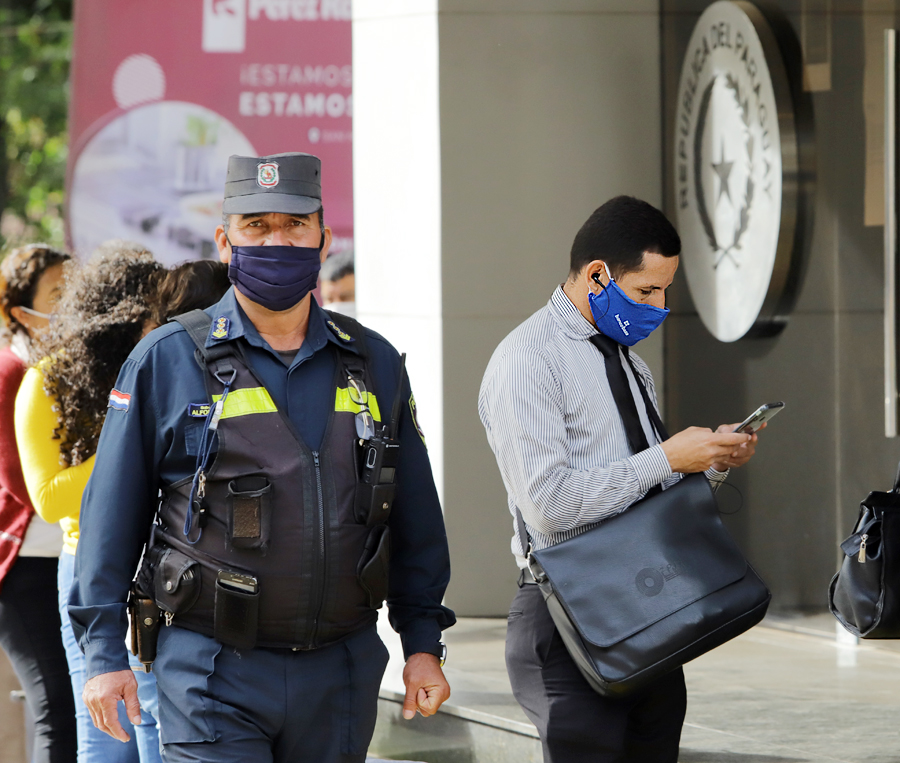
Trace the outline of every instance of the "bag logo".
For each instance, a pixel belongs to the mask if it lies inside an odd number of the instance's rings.
[[[643,595],[649,597],[653,597],[659,594],[663,589],[666,582],[671,580],[680,575],[684,569],[682,565],[676,564],[669,564],[654,568],[644,568],[636,575],[635,584],[639,592]]]
[[[277,186],[279,182],[279,173],[278,164],[274,162],[262,163],[258,165],[258,172],[257,179],[258,185],[264,188],[273,188]]]

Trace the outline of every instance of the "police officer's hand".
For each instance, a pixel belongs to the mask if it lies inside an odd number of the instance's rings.
[[[688,473],[704,472],[715,464],[722,464],[741,456],[741,447],[755,442],[756,435],[729,432],[723,425],[716,433],[707,428],[691,427],[672,436],[661,445],[673,472]]]
[[[128,717],[135,726],[141,723],[141,712],[137,694],[137,682],[132,671],[128,669],[97,675],[86,682],[83,692],[83,699],[97,728],[123,743],[129,741],[130,737],[123,728],[118,719],[118,701],[124,701]]]
[[[437,711],[441,704],[450,697],[450,688],[442,672],[439,659],[434,655],[426,653],[416,653],[409,658],[404,669],[403,678],[406,688],[406,694],[403,707],[403,717],[408,720],[413,718],[417,710],[424,716],[431,716]]]

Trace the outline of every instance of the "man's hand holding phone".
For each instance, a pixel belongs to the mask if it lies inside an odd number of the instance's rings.
[[[710,428],[691,427],[672,436],[661,445],[673,472],[688,473],[704,472],[712,467],[718,471],[722,471],[745,464],[755,452],[757,436],[734,432],[736,424],[720,426],[714,433]]]
[[[710,468],[722,472],[745,465],[754,456],[758,439],[757,433],[766,428],[768,420],[775,416],[784,406],[783,401],[763,405],[741,423],[722,425],[714,432],[707,428],[692,427],[678,433],[661,444],[673,472],[688,473],[703,472]]]
[[[712,464],[712,468],[719,472],[723,472],[733,468],[738,468],[744,465],[752,458],[755,453],[758,437],[757,433],[768,427],[768,423],[761,423],[747,442],[737,448],[728,456],[717,462]],[[736,428],[740,425],[735,424],[721,425],[716,431],[719,433],[734,433]]]

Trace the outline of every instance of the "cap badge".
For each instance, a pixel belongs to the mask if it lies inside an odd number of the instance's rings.
[[[279,182],[279,175],[278,164],[274,162],[259,163],[257,178],[258,185],[264,188],[273,188],[277,186]]]
[[[225,316],[220,316],[215,321],[213,330],[211,334],[212,338],[217,340],[226,339],[228,336],[230,328],[230,320]]]
[[[354,341],[353,337],[352,337],[344,331],[332,320],[328,320],[327,324],[342,341],[348,343]]]

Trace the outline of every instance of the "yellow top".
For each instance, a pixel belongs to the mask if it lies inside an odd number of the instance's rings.
[[[79,535],[79,518],[82,496],[94,466],[94,455],[78,466],[66,467],[61,460],[58,439],[53,439],[54,430],[59,426],[59,415],[52,410],[56,401],[45,393],[44,378],[39,366],[26,372],[15,401],[15,430],[25,483],[33,505],[38,515],[48,522],[59,522],[65,536],[63,550],[74,555]]]

